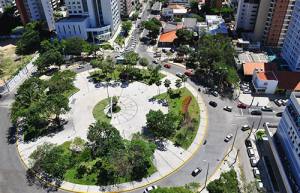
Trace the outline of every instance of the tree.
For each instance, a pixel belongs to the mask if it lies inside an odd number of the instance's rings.
[[[125,35],[126,38],[128,36],[128,32],[131,30],[132,26],[132,22],[129,20],[125,21],[123,21],[122,24],[122,30],[124,31]]]
[[[90,145],[92,149],[94,157],[95,156],[102,156],[110,154],[117,150],[124,149],[124,144],[120,135],[119,131],[111,125],[105,122],[101,122],[97,121],[94,125],[90,125],[89,130],[87,135],[87,139],[90,141]]]
[[[162,25],[159,20],[156,19],[156,18],[153,18],[149,19],[147,21],[143,21],[142,24],[142,25],[145,29],[149,30],[149,37],[153,39],[156,39],[158,36],[160,32],[160,28]]]
[[[176,115],[172,113],[164,114],[160,110],[156,111],[150,110],[146,117],[147,122],[146,123],[148,129],[152,132],[155,137],[162,138],[167,138],[173,135],[178,127],[178,120]]]
[[[74,37],[70,38],[65,40],[64,39],[62,43],[64,47],[64,54],[69,55],[73,55],[80,56],[83,51],[83,46],[86,42],[82,39],[78,37]]]
[[[30,54],[37,50],[39,47],[40,43],[40,39],[39,32],[31,27],[31,25],[27,24],[25,28],[25,32],[23,33],[21,37],[17,43],[16,52],[18,54]]]
[[[64,62],[63,56],[62,55],[58,50],[54,49],[51,49],[41,54],[40,55],[36,61],[34,63],[37,67],[38,71],[43,72],[48,69],[51,65],[56,65],[60,67]]]
[[[194,13],[198,13],[199,11],[199,2],[196,0],[191,0],[190,3],[190,7],[192,12]]]
[[[171,84],[171,81],[169,79],[165,79],[164,84],[164,85],[168,90]]]
[[[22,24],[21,23],[18,17],[17,18],[14,14],[16,10],[16,7],[10,6],[11,5],[4,7],[3,13],[0,16],[0,24],[1,28],[0,35],[9,35],[15,27],[16,27]]]
[[[52,95],[55,94],[64,94],[73,89],[74,87],[73,82],[75,79],[75,77],[76,73],[72,71],[68,70],[64,70],[66,71],[60,71],[53,74],[49,81],[46,82],[46,84],[48,88],[48,93],[46,93]]]
[[[127,65],[132,65],[130,66],[136,65],[139,59],[139,54],[133,51],[131,51],[126,53],[125,52],[124,59],[124,63]]]
[[[42,54],[50,50],[56,50],[60,52],[62,55],[63,53],[63,46],[56,37],[53,41],[45,40],[43,40],[40,44],[40,48],[39,53]]]
[[[226,193],[237,193],[239,192],[237,176],[236,171],[235,173],[234,169],[232,169],[229,171],[221,174],[220,178],[215,180],[211,182],[207,185],[207,189],[209,192],[210,193],[221,193],[219,192]]]
[[[49,114],[54,114],[55,116],[54,120],[58,127],[61,127],[60,116],[62,114],[64,114],[70,110],[69,104],[69,101],[67,97],[61,94],[57,94],[55,95],[48,95],[46,103],[48,110],[51,113]]]
[[[100,185],[107,185],[114,184],[116,180],[116,174],[115,167],[111,163],[104,159],[100,159],[95,163],[94,168],[94,170],[98,171],[97,180],[97,184]]]
[[[160,94],[160,90],[159,87],[162,83],[161,80],[157,80],[155,83],[158,88],[158,94]]]
[[[185,83],[187,80],[187,76],[185,75],[184,74],[181,78],[181,82],[183,82],[185,88]]]
[[[175,86],[179,89],[180,88],[182,84],[182,80],[181,79],[177,79],[175,82]]]
[[[143,57],[139,59],[139,64],[142,66],[148,66],[149,64],[149,62],[147,58]]]
[[[191,31],[187,29],[180,29],[176,31],[177,40],[179,44],[190,44],[192,42],[193,36],[193,31]]]
[[[41,172],[43,171],[55,178],[63,179],[63,177],[69,165],[70,164],[68,155],[65,154],[62,146],[56,146],[52,144],[46,143],[42,144],[44,145],[38,146],[38,147],[30,156],[31,159],[33,159],[33,164],[32,168],[34,171]]]

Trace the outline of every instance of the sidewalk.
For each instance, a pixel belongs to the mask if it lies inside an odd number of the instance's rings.
[[[103,187],[107,191],[127,191],[143,187],[155,182],[171,174],[183,166],[186,162],[192,158],[194,154],[198,151],[204,139],[207,127],[207,113],[205,104],[197,90],[187,83],[186,86],[196,98],[200,108],[200,125],[194,140],[190,147],[186,150],[174,146],[173,143],[168,141],[166,145],[168,151],[160,151],[156,150],[154,154],[154,163],[158,171],[149,177],[145,178],[138,182],[131,182],[105,187],[82,185],[75,184],[68,182],[63,182],[60,189],[76,192],[102,192]],[[36,148],[36,146],[45,142],[50,142],[60,144],[67,140],[70,140],[78,135],[79,136],[84,137],[82,132],[84,129],[83,125],[78,125],[78,130],[76,127],[76,121],[82,123],[87,122],[91,119],[92,114],[86,112],[82,114],[88,114],[88,117],[84,117],[84,122],[77,117],[70,120],[70,124],[75,124],[73,128],[69,127],[52,137],[43,137],[38,139],[37,141],[25,144],[20,142],[18,144],[18,151],[22,160],[26,166],[30,165],[28,157],[32,151]],[[88,84],[84,82],[79,83],[86,86],[73,96],[77,103],[72,104],[69,106],[80,105],[84,101],[100,100],[104,92],[100,88],[96,89],[92,83]],[[157,86],[153,85],[145,89],[144,95],[156,95]],[[77,75],[75,85],[78,86],[77,82],[83,80],[88,81],[86,78],[88,72],[84,72]],[[177,77],[167,72],[163,72],[172,82],[173,86],[177,78]],[[137,92],[141,92],[137,89],[135,89],[135,93],[130,93],[134,95],[139,96]],[[162,87],[161,91],[166,93],[166,88]],[[79,97],[90,97],[80,99]],[[129,92],[133,92],[129,87]],[[140,86],[138,84],[132,87]],[[72,107],[72,111],[76,111]],[[84,108],[80,108],[82,112]],[[151,93],[151,90],[156,91]],[[137,104],[140,101],[136,100]]]

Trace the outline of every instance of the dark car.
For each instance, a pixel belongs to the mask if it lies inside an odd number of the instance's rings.
[[[251,110],[251,115],[262,115],[262,112],[259,110],[253,110],[252,112]]]
[[[276,116],[278,117],[282,117],[283,112],[280,112],[276,113]]]
[[[214,97],[218,97],[218,92],[216,91],[212,91],[210,92],[212,96],[213,94]]]
[[[196,169],[192,171],[191,175],[194,177],[198,175],[202,170],[203,169],[197,168]]]
[[[252,147],[252,144],[250,140],[248,139],[246,139],[245,142],[246,147]]]
[[[217,103],[213,101],[210,101],[209,104],[210,105],[213,107],[217,107]]]

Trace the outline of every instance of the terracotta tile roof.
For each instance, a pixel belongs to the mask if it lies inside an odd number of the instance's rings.
[[[261,63],[255,63],[249,62],[251,63],[244,63],[243,65],[243,69],[244,75],[253,75],[254,70],[257,69],[261,69],[262,72],[267,71],[275,71],[277,69],[275,64]]]
[[[166,42],[171,43],[177,38],[176,34],[176,30],[173,30],[175,31],[171,31],[163,34],[162,33],[159,39],[159,42]]]
[[[281,71],[276,71],[275,74],[278,80],[278,88],[281,89],[292,90],[296,91],[300,91],[300,72]]]
[[[261,80],[277,80],[276,76],[273,71],[269,71],[267,72],[257,72],[257,77]]]

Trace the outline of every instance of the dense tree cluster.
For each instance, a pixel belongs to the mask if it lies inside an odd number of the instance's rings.
[[[160,32],[160,29],[162,25],[160,21],[155,18],[151,18],[151,19],[146,20],[148,21],[144,21],[143,20],[142,25],[145,29],[149,30],[149,32],[148,36],[153,39],[156,39],[158,36]]]
[[[55,129],[60,129],[61,125],[60,115],[66,113],[69,109],[67,96],[63,94],[66,93],[70,90],[74,88],[73,83],[75,73],[68,71],[58,72],[52,76],[51,80],[45,81],[40,79],[36,77],[32,77],[28,79],[21,85],[16,94],[15,101],[12,106],[11,113],[11,118],[14,124],[20,128],[22,128],[22,132],[24,135],[24,140],[28,140],[50,132]]]
[[[225,86],[229,86],[234,85],[238,83],[239,79],[237,72],[234,66],[234,50],[232,46],[229,38],[219,35],[213,36],[209,35],[204,36],[198,41],[194,51],[191,51],[187,59],[187,67],[195,69],[195,74],[194,78],[201,83],[210,86],[218,86],[220,90]]]
[[[20,39],[18,40],[16,49],[16,53],[19,54],[30,54],[34,52],[39,49],[41,39],[40,34],[41,24],[37,22],[32,22],[34,23],[29,23],[25,26],[25,30]]]
[[[209,192],[210,193],[221,193],[219,192],[226,193],[237,193],[239,192],[237,176],[236,172],[232,169],[229,171],[221,174],[220,178],[215,180],[211,182],[207,185],[207,189]]]
[[[132,139],[132,141],[127,141],[122,138],[118,130],[108,123],[102,122],[97,122],[89,127],[88,135],[87,136],[88,142],[82,144],[84,148],[80,151],[75,152],[70,150],[70,145],[65,146],[65,144],[58,146],[50,144],[45,144],[37,148],[30,156],[33,160],[32,168],[37,172],[41,172],[43,171],[49,174],[50,176],[63,179],[68,171],[69,170],[75,171],[74,178],[77,179],[90,178],[94,179],[90,183],[101,185],[107,185],[127,181],[138,180],[148,175],[149,171],[153,166],[152,161],[154,151],[156,147],[155,144],[147,142],[141,139]]]
[[[0,27],[1,25],[0,35],[9,35],[15,27],[21,25],[20,19],[15,16],[14,14],[16,10],[16,7],[10,6],[6,6],[8,7],[5,7],[3,12],[4,13],[0,14]]]
[[[122,24],[122,29],[124,32],[124,36],[127,37],[130,30],[131,30],[132,26],[132,22],[129,20],[125,21],[123,21]]]

